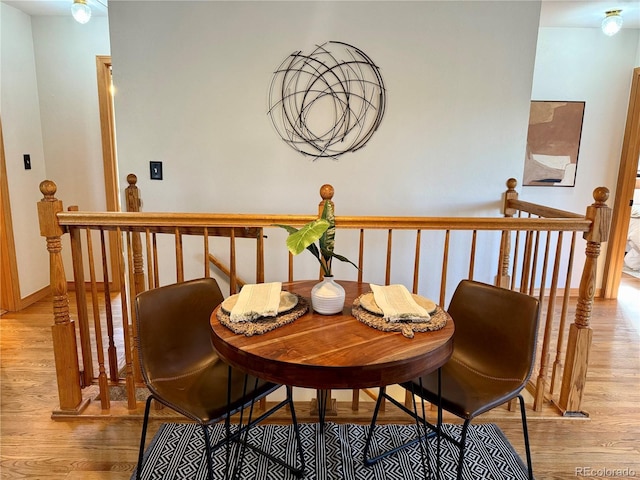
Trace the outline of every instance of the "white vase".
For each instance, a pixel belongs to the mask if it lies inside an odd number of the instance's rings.
[[[343,310],[345,299],[345,291],[343,287],[334,281],[333,276],[325,276],[322,281],[315,285],[311,291],[311,297],[312,307],[315,312],[325,315],[332,315],[340,312]]]

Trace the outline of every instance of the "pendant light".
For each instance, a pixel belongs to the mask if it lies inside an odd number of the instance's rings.
[[[87,4],[87,0],[73,0],[73,3],[71,7],[71,11],[74,18],[78,23],[82,24],[86,24],[90,20],[91,16],[91,8]]]
[[[601,27],[603,32],[604,33],[609,36],[615,35],[621,28],[623,23],[623,19],[620,14],[622,10],[610,10],[605,13],[605,18],[603,19]]]

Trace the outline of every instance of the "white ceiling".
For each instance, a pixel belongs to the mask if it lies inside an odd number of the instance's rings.
[[[606,11],[615,10],[622,10],[623,28],[640,28],[640,0],[559,0],[542,0],[542,5],[540,19],[540,26],[545,27],[599,27]]]
[[[2,0],[2,3],[10,5],[18,9],[31,16],[58,16],[71,15],[70,10],[73,0]],[[107,10],[108,0],[87,0],[87,4],[91,7],[92,12],[92,16],[107,16]]]
[[[595,28],[599,27],[606,11],[620,9],[624,20],[623,28],[640,28],[640,0],[542,0],[542,4],[540,20],[540,27],[588,27]],[[36,16],[47,15],[69,15],[72,0],[2,0],[3,2],[21,10],[27,14]],[[94,16],[107,16],[107,0],[87,0]],[[508,1],[519,1],[517,0],[504,0]]]

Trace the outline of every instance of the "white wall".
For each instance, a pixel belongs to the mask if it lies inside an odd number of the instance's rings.
[[[146,211],[180,211],[301,213],[315,213],[320,185],[333,184],[338,215],[499,215],[501,193],[508,177],[522,177],[540,2],[110,2],[109,11],[114,81],[118,90],[115,103],[121,183],[129,172],[137,173]],[[294,151],[277,136],[267,116],[267,93],[274,70],[295,50],[309,52],[318,44],[331,40],[342,41],[362,49],[379,67],[388,92],[387,110],[378,130],[363,149],[342,155],[338,160],[320,159],[314,162]],[[164,162],[164,181],[148,180],[149,160]],[[266,265],[267,280],[283,274]],[[369,270],[367,281],[384,281]],[[355,274],[346,267],[335,275]],[[193,267],[194,275],[200,274],[201,267]],[[318,269],[309,257],[308,267]]]
[[[118,91],[115,101],[121,183],[129,171],[138,174],[146,211],[216,211],[310,213],[318,202],[318,188],[326,182],[335,185],[338,214],[439,214],[498,214],[500,194],[509,176],[521,178],[540,3],[536,2],[111,2],[109,9],[114,77]],[[309,51],[317,44],[336,39],[360,47],[379,66],[388,90],[387,111],[380,127],[365,148],[333,160],[310,161],[287,146],[274,131],[267,116],[267,93],[272,73],[289,54],[297,50]],[[148,172],[150,160],[164,161],[164,181],[149,181]]]
[[[46,178],[45,160],[40,118],[39,99],[36,80],[36,67],[33,50],[31,18],[15,8],[0,3],[1,57],[1,68],[2,88],[0,92],[0,112],[2,123],[8,183],[18,269],[18,277],[21,299],[49,284],[48,258],[45,239],[40,236],[37,213],[36,203],[42,196],[39,191],[39,183]],[[23,154],[30,154],[32,170],[24,170]]]
[[[612,37],[604,36],[599,28],[540,28],[532,92],[532,100],[562,100],[585,101],[585,108],[575,187],[525,187],[520,189],[523,197],[528,200],[584,214],[586,205],[593,203],[593,190],[599,186],[606,186],[610,191],[608,206],[613,206],[626,119],[633,68],[638,54],[640,29],[624,29]],[[584,259],[584,247],[579,247],[576,253],[576,263],[581,267],[573,270],[573,285],[578,284]],[[601,250],[598,271],[602,273],[606,250],[606,243]],[[601,285],[601,278],[599,274],[597,285]]]
[[[106,211],[99,110],[97,88],[96,55],[110,55],[108,21],[106,17],[93,17],[89,23],[82,25],[76,22],[71,15],[59,16],[34,17],[32,21],[43,137],[48,176],[58,184],[59,198],[64,201],[65,207],[76,204],[81,210]]]
[[[532,91],[532,100],[586,101],[585,108],[575,187],[521,187],[522,195],[528,200],[582,213],[587,205],[593,202],[593,190],[598,186],[607,186],[611,191],[609,205],[613,203],[627,112],[632,74],[637,53],[640,29],[624,29],[612,37],[604,36],[599,28],[540,28]]]
[[[96,72],[96,55],[109,55],[110,50],[107,18],[94,17],[87,25],[80,25],[70,16],[31,17],[14,8],[1,3],[2,52],[2,118],[9,188],[20,285],[20,297],[24,298],[49,284],[48,259],[45,239],[40,236],[37,216],[36,203],[42,197],[38,188],[39,183],[47,177],[58,184],[58,198],[63,200],[65,207],[75,204],[86,210],[105,210],[105,200]],[[22,156],[25,152],[31,154],[32,170],[24,170]],[[71,276],[71,266],[68,261],[64,263],[68,276]],[[63,247],[67,256],[69,248]]]
[[[115,101],[121,183],[129,172],[137,173],[146,211],[180,211],[302,213],[315,212],[320,185],[330,182],[336,189],[335,200],[339,215],[498,215],[506,178],[522,176],[540,2],[115,2],[110,3],[109,14],[114,81],[118,91]],[[267,115],[267,94],[273,72],[290,53],[299,50],[306,52],[329,40],[340,40],[362,49],[379,67],[388,92],[387,109],[379,129],[364,148],[335,160],[321,159],[313,162],[287,146],[275,132]],[[164,181],[151,181],[147,174],[152,159],[164,162]],[[265,268],[267,279],[278,278],[280,263],[270,257]],[[194,263],[190,271],[187,275],[199,275],[202,269]],[[368,281],[384,279],[368,269]],[[340,276],[354,273],[346,267],[335,272]],[[309,260],[308,268],[318,268]]]

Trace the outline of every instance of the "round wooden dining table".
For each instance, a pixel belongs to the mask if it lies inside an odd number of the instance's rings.
[[[262,334],[250,336],[235,333],[220,323],[217,317],[218,306],[211,316],[212,342],[222,358],[232,365],[246,372],[272,382],[292,386],[324,390],[380,387],[405,382],[438,369],[451,357],[453,347],[454,322],[449,316],[444,327],[436,331],[416,332],[413,338],[407,338],[400,332],[381,331],[363,323],[351,314],[352,303],[360,295],[370,291],[369,283],[350,281],[338,281],[346,290],[345,305],[342,312],[334,315],[321,315],[311,309],[310,290],[318,280],[282,283],[282,289],[301,296],[309,303],[309,311],[292,322]]]

